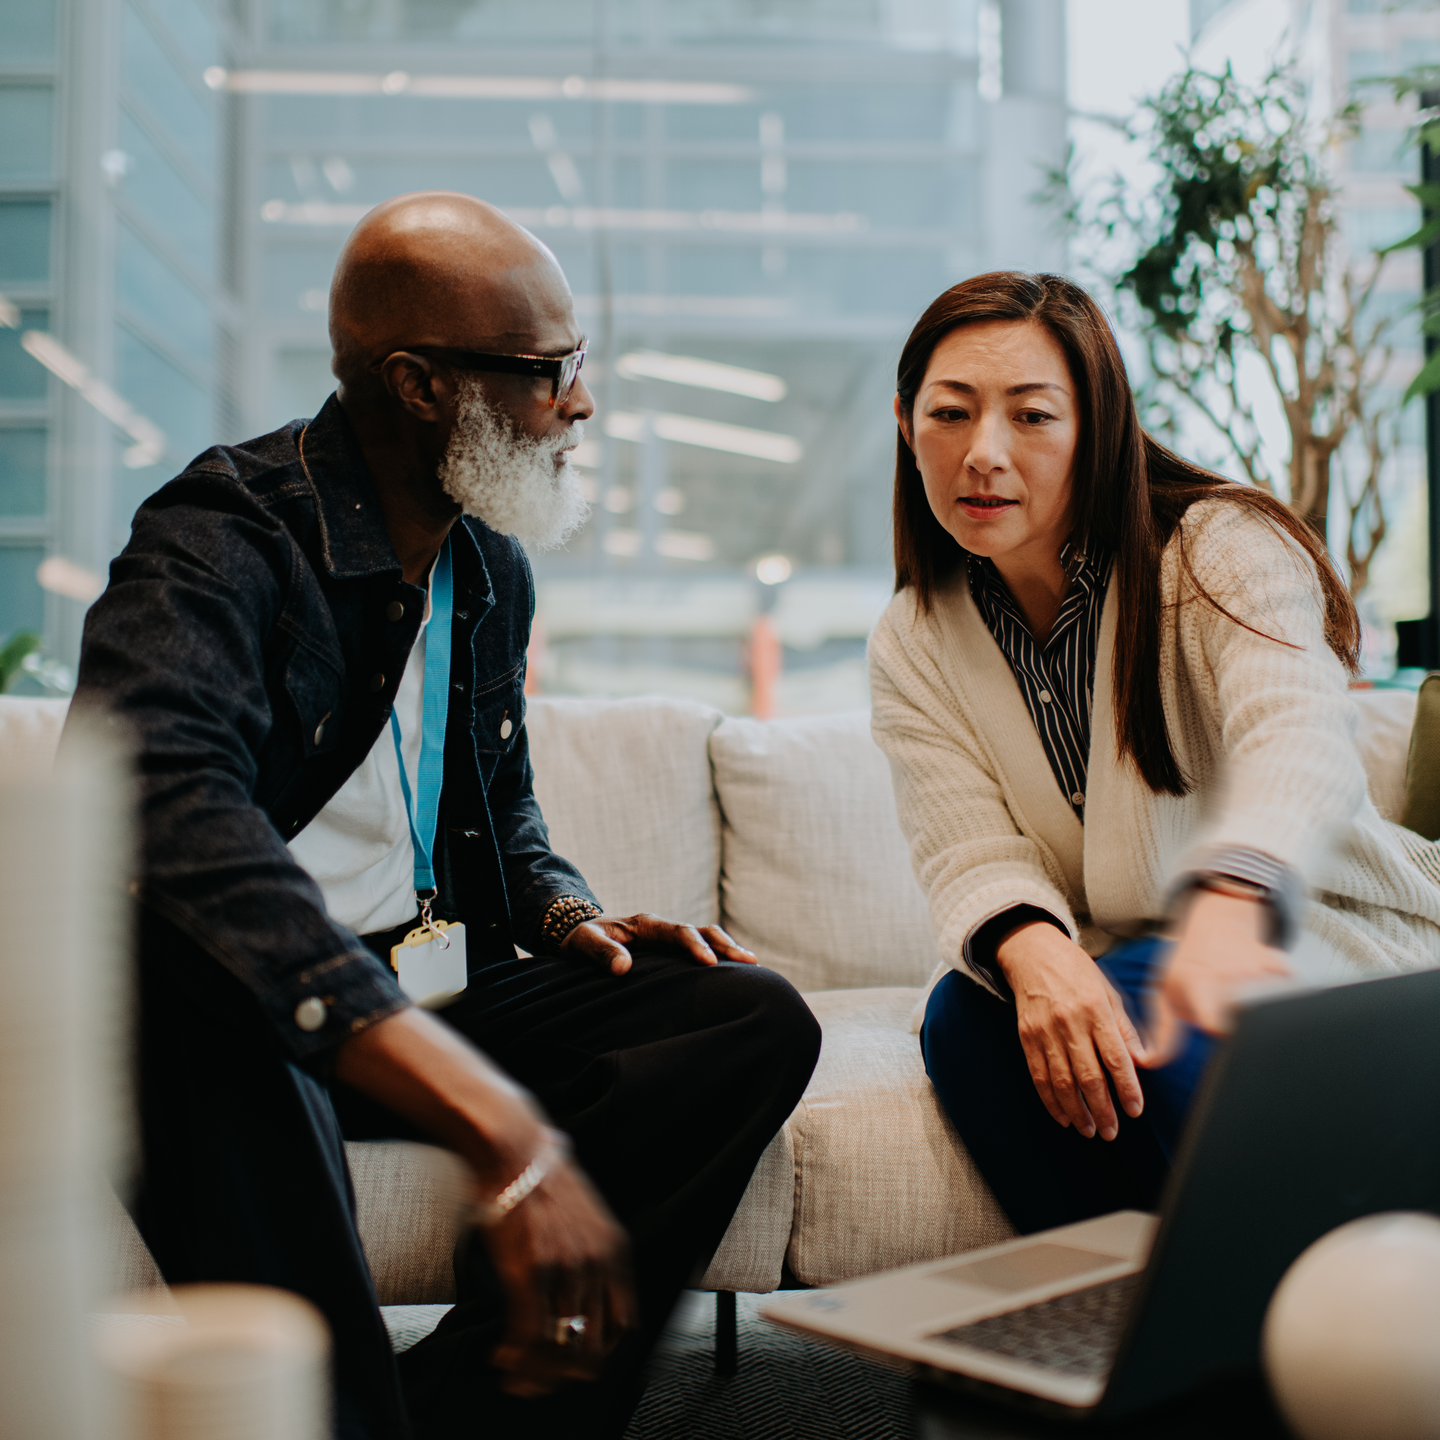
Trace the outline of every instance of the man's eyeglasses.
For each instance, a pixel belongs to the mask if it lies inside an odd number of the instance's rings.
[[[469,371],[516,374],[550,378],[551,382],[550,407],[565,404],[573,390],[586,354],[588,339],[582,338],[579,347],[563,356],[553,357],[526,354],[506,355],[429,346],[402,347],[414,353],[433,355],[458,368]]]

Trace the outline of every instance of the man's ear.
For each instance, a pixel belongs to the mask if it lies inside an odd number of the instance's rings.
[[[435,424],[441,419],[442,405],[440,396],[436,392],[435,377],[431,363],[426,357],[403,351],[396,351],[386,358],[380,368],[380,377],[387,391],[397,402],[418,419]]]
[[[893,405],[894,413],[898,425],[907,445],[914,452],[914,443],[911,413],[904,406],[898,393],[894,396]]]

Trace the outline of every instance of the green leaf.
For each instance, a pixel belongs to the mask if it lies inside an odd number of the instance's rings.
[[[4,693],[14,678],[20,673],[25,658],[40,647],[40,636],[33,632],[23,631],[16,633],[0,650],[0,693]]]
[[[1401,404],[1408,403],[1411,399],[1426,396],[1440,389],[1440,351],[1436,351],[1428,360],[1407,389]]]

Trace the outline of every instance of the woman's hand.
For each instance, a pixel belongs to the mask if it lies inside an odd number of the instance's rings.
[[[1143,1063],[1155,1068],[1170,1062],[1183,1044],[1183,1022],[1214,1035],[1228,1030],[1230,1010],[1243,989],[1258,982],[1291,976],[1282,951],[1263,943],[1261,935],[1267,916],[1263,901],[1198,890],[1193,895],[1181,926],[1176,946],[1152,999],[1150,1054]]]
[[[1106,1081],[1107,1071],[1127,1116],[1139,1117],[1144,1103],[1134,1064],[1145,1059],[1145,1049],[1118,996],[1090,956],[1053,925],[1033,921],[1010,932],[997,947],[997,960],[1015,995],[1020,1038],[1035,1087],[1051,1116],[1062,1126],[1074,1125],[1083,1136],[1114,1140],[1119,1124]]]

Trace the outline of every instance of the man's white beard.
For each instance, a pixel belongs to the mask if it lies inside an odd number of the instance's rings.
[[[507,418],[488,403],[478,380],[469,375],[460,377],[459,406],[456,424],[438,474],[445,492],[460,505],[465,513],[535,549],[559,548],[587,519],[591,509],[583,494],[580,478],[566,456],[558,471],[555,462],[558,453],[573,448],[583,437],[583,424],[574,422],[559,434],[539,439],[519,434]]]

